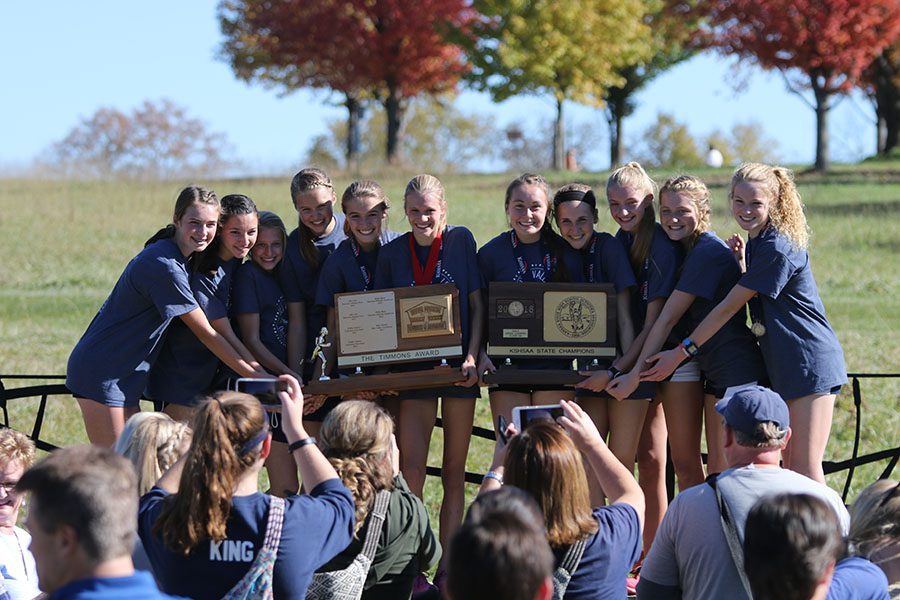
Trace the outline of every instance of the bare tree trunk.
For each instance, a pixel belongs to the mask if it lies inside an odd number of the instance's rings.
[[[360,131],[361,123],[364,113],[364,108],[362,103],[355,95],[347,93],[345,104],[348,110],[348,126],[346,144],[346,157],[348,169],[353,173],[358,173],[359,169],[359,160],[361,141]]]
[[[826,171],[830,166],[829,145],[828,118],[830,94],[818,83],[814,76],[811,80],[815,99],[816,125],[816,151],[814,169],[820,172]]]
[[[900,142],[900,88],[896,85],[897,68],[888,55],[889,49],[876,59],[871,66],[875,91],[873,95],[875,103],[876,114],[878,118],[878,154],[887,156]]]
[[[403,130],[403,119],[406,108],[406,103],[401,94],[399,87],[389,82],[388,85],[388,93],[383,103],[386,111],[387,123],[386,157],[389,164],[396,165],[400,163],[401,159],[400,150],[402,142]]]
[[[551,166],[554,171],[562,170],[565,163],[565,137],[563,115],[564,117],[563,106],[564,100],[557,98],[557,115],[554,128],[553,143],[553,152]]]

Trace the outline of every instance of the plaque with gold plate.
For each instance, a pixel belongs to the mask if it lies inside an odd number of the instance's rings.
[[[389,367],[393,364],[458,359],[463,356],[458,289],[452,284],[441,284],[335,294],[335,329],[331,342],[336,348],[336,367],[350,375],[311,381],[303,388],[306,394],[344,395],[366,391],[375,392],[422,389],[452,384],[462,380],[459,370],[445,364],[425,371],[368,374],[363,370],[370,367]]]
[[[615,358],[617,350],[616,323],[616,294],[613,284],[545,282],[490,282],[489,287],[488,312],[488,353],[497,369],[495,373],[484,373],[483,378],[487,384],[521,385],[549,385],[572,386],[585,378],[574,369],[546,370],[519,368],[517,359],[555,358],[588,359],[592,368],[607,368]],[[640,393],[647,393],[643,383]]]

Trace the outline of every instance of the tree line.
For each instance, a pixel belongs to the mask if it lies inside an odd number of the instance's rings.
[[[563,168],[566,144],[563,120],[565,102],[578,102],[603,108],[609,128],[611,165],[619,163],[623,152],[623,122],[635,109],[635,93],[662,72],[704,49],[741,57],[782,73],[788,89],[804,98],[816,112],[816,169],[825,170],[829,164],[827,117],[836,100],[854,88],[862,88],[873,101],[878,122],[878,153],[887,154],[896,148],[900,134],[900,8],[895,0],[566,0],[282,0],[222,0],[217,11],[224,38],[220,53],[240,79],[288,91],[308,87],[329,89],[341,95],[348,112],[345,156],[351,166],[359,159],[361,118],[368,102],[381,103],[386,113],[385,155],[389,163],[397,162],[410,100],[422,94],[440,94],[461,84],[489,92],[496,102],[522,93],[547,94],[556,99],[557,111],[553,139],[552,168]]]

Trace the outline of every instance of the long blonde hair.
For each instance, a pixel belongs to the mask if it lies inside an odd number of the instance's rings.
[[[710,229],[710,193],[706,185],[698,177],[687,175],[680,175],[666,180],[659,190],[660,198],[667,193],[675,193],[687,196],[691,201],[698,213],[698,221],[695,230],[686,240],[687,249],[691,249],[700,235]]]
[[[650,253],[655,230],[656,218],[653,201],[657,196],[657,185],[638,162],[632,161],[615,170],[608,178],[606,188],[608,194],[611,187],[633,187],[642,191],[645,197],[649,195],[650,199],[644,210],[643,216],[634,235],[634,239],[629,252],[629,259],[633,270],[637,273],[641,270]]]
[[[351,490],[355,502],[356,532],[360,530],[374,503],[375,496],[380,491],[393,489],[392,447],[391,436],[393,432],[393,421],[385,410],[371,402],[355,400],[342,402],[330,412],[323,423],[319,433],[318,444],[323,453],[335,469],[346,487]]]
[[[729,199],[733,201],[734,187],[741,182],[761,184],[772,202],[768,217],[773,227],[788,238],[794,246],[800,249],[806,249],[809,241],[809,231],[800,194],[795,185],[792,172],[784,167],[755,163],[743,163],[733,174],[729,195]]]
[[[259,401],[252,395],[236,392],[218,392],[213,396],[201,402],[192,421],[193,436],[179,484],[179,491],[166,498],[165,504],[154,527],[154,533],[161,536],[165,545],[172,550],[186,555],[203,540],[221,541],[225,538],[227,521],[230,514],[232,497],[240,476],[259,460],[262,444],[268,432],[268,420]]]
[[[117,453],[129,459],[136,471],[138,479],[138,492],[141,496],[148,492],[166,470],[170,468],[180,456],[179,449],[191,436],[190,428],[184,423],[175,421],[167,414],[159,412],[139,412],[128,419],[122,433],[116,442],[114,449]]]

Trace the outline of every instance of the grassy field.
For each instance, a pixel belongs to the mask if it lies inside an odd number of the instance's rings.
[[[63,374],[67,356],[132,256],[142,248],[144,240],[170,219],[175,196],[184,182],[148,183],[101,183],[1,180],[0,189],[0,250],[3,256],[0,295],[0,374]],[[900,225],[900,164],[880,164],[838,168],[828,176],[800,176],[801,188],[813,234],[810,250],[814,271],[830,319],[842,343],[851,373],[900,373],[900,272]],[[445,177],[451,222],[469,227],[481,244],[506,227],[502,199],[509,175],[463,175]],[[862,453],[897,445],[900,428],[900,380],[863,380]],[[208,182],[220,195],[239,192],[251,196],[261,209],[276,210],[290,225],[295,219],[285,179],[229,180]],[[44,438],[61,445],[85,440],[79,413],[72,398],[51,399]],[[827,459],[849,458],[853,439],[853,405],[848,386],[839,398]],[[714,227],[722,238],[738,230],[726,211],[726,186],[731,172],[725,170],[705,170],[698,173],[712,184],[715,206]],[[402,189],[411,172],[379,178],[395,205],[390,218],[393,229],[406,230],[402,210]],[[18,400],[10,408],[13,427],[30,431],[36,402]],[[490,458],[489,443],[473,439],[469,470],[484,472]],[[606,174],[559,174],[550,178],[555,186],[574,179],[602,187]],[[883,470],[883,464],[858,470],[851,495]],[[439,481],[431,480],[425,498],[434,516],[440,501]],[[430,464],[439,465],[441,443],[440,431],[435,431]],[[479,404],[478,424],[491,427],[486,399]],[[828,483],[840,491],[844,475],[834,475]],[[602,215],[600,228],[613,230],[607,214]],[[349,184],[349,177],[336,180],[338,190]],[[673,173],[661,172],[651,174],[660,181]],[[4,379],[7,388],[25,384]]]

